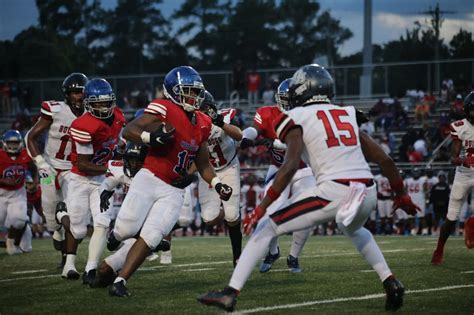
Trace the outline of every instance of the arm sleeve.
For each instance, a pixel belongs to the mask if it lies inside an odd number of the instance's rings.
[[[166,121],[167,113],[167,108],[165,105],[155,101],[152,101],[147,107],[144,112],[147,113],[154,115],[156,115],[160,117],[160,120]]]
[[[42,118],[46,120],[50,120],[50,122],[53,118],[52,117],[53,115],[50,106],[51,105],[47,102],[42,102],[41,107],[40,113]]]
[[[274,121],[274,128],[275,132],[277,135],[278,139],[280,139],[283,143],[289,131],[295,128],[302,128],[298,125],[296,125],[292,118],[287,115],[283,113]]]

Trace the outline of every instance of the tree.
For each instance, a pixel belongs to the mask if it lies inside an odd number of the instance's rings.
[[[177,30],[177,35],[181,37],[187,37],[182,35],[188,34],[189,38],[185,40],[185,45],[188,50],[196,52],[192,55],[197,59],[197,65],[200,69],[212,67],[212,61],[216,59],[216,52],[214,43],[220,39],[217,36],[219,25],[224,22],[226,10],[230,4],[229,2],[221,4],[219,0],[186,0],[174,14],[173,18],[184,20],[184,24]]]
[[[450,42],[450,51],[453,59],[462,58],[472,58],[474,50],[474,43],[472,33],[461,28],[457,34],[453,36],[452,40]]]

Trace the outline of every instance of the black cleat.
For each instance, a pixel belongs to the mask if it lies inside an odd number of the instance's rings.
[[[277,254],[272,254],[269,252],[262,263],[259,270],[261,274],[262,273],[265,273],[269,271],[272,267],[273,263],[280,257],[280,251],[279,247],[277,247],[278,251]]]
[[[109,292],[110,296],[125,297],[127,297],[131,295],[126,287],[123,280],[118,282],[113,284],[109,286]]]
[[[404,288],[403,284],[394,277],[390,275],[390,277],[386,279],[383,283],[384,288],[386,292],[386,298],[385,309],[395,311],[402,307],[403,303]]]
[[[55,249],[55,250],[60,251],[62,251],[63,250],[65,241],[60,241],[53,239],[53,245]]]
[[[108,237],[107,244],[107,249],[110,251],[114,251],[118,248],[121,243],[121,242],[116,239],[114,235],[113,231],[111,231]]]
[[[152,251],[154,252],[165,251],[169,251],[171,247],[171,242],[165,239],[162,239],[158,246]]]
[[[291,255],[290,254],[287,258],[287,265],[291,273],[298,273],[302,272],[302,269],[300,268],[298,258]]]
[[[104,262],[102,262],[99,267],[95,278],[93,283],[91,284],[91,288],[103,288],[108,287],[108,286],[113,284],[117,276],[117,273],[113,271],[113,269]]]
[[[238,291],[230,287],[226,287],[221,291],[210,291],[202,295],[197,298],[198,302],[210,306],[214,306],[222,309],[228,312],[233,312],[235,305],[237,301]]]
[[[89,272],[87,272],[85,271],[82,276],[82,284],[92,286],[93,282],[94,283],[96,276],[96,269],[91,269],[93,270],[89,270]]]
[[[80,274],[75,270],[70,270],[65,273],[65,275],[63,271],[62,278],[63,278],[67,280],[78,280],[80,278]]]
[[[55,218],[57,223],[61,225],[62,225],[62,222],[59,220],[58,219],[57,215],[59,214],[57,213],[63,212],[67,213],[67,208],[65,203],[61,201],[57,203],[55,213]]]

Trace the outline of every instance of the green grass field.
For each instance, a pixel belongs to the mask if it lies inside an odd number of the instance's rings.
[[[173,245],[173,264],[165,266],[159,264],[159,260],[145,263],[142,267],[127,283],[132,297],[122,299],[109,297],[107,289],[91,289],[81,285],[79,281],[65,281],[59,277],[60,270],[56,269],[58,258],[51,245],[51,240],[34,240],[32,253],[10,257],[0,248],[0,314],[120,314],[210,314],[223,313],[195,302],[197,295],[211,289],[219,289],[226,285],[232,272],[231,251],[228,239],[224,237],[174,238]],[[239,313],[304,314],[333,314],[350,313],[379,314],[384,312],[384,291],[376,275],[355,250],[350,242],[342,236],[328,237],[312,237],[308,242],[300,258],[303,274],[290,274],[286,268],[286,256],[289,249],[291,238],[285,235],[280,241],[282,256],[268,274],[260,274],[255,270],[239,298],[236,309]],[[392,270],[406,287],[405,305],[399,313],[414,314],[474,314],[474,250],[466,250],[462,238],[451,237],[446,248],[444,265],[436,267],[430,265],[431,254],[437,239],[429,237],[386,237],[376,237]],[[85,264],[87,241],[81,245],[77,266],[81,273]]]

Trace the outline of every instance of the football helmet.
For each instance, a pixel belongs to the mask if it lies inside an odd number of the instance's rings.
[[[464,100],[464,111],[467,119],[472,123],[474,123],[474,117],[471,117],[470,112],[474,110],[474,92],[470,92],[466,97]]]
[[[65,101],[65,103],[78,109],[83,109],[82,99],[78,101],[71,99],[70,94],[72,92],[78,92],[83,93],[84,88],[88,80],[87,76],[82,73],[72,73],[63,80],[62,87],[63,94]]]
[[[188,112],[192,112],[199,109],[202,101],[204,98],[204,94],[205,88],[202,79],[196,70],[189,66],[180,66],[171,70],[165,77],[163,87],[165,96],[173,102],[181,107]]]
[[[211,119],[215,119],[217,116],[217,108],[216,103],[213,96],[209,91],[205,90],[204,93],[204,98],[201,103],[200,110],[201,111],[208,115]]]
[[[311,103],[329,103],[334,96],[334,80],[327,70],[323,67],[317,64],[309,64],[298,69],[291,78],[289,86],[289,107],[292,108],[305,105]]]
[[[115,102],[116,98],[112,88],[110,84],[104,79],[100,78],[96,78],[89,81],[84,88],[83,99],[85,109],[93,116],[100,119],[106,119],[112,116],[115,106]]]
[[[282,111],[286,111],[290,109],[289,106],[288,102],[289,90],[290,78],[287,78],[280,83],[277,89],[277,93],[275,95],[275,99],[277,104]]]
[[[421,177],[421,170],[419,168],[415,167],[411,172],[411,174],[413,177],[413,178],[417,179]]]
[[[142,168],[145,158],[147,154],[147,148],[144,144],[140,144],[132,142],[128,142],[126,146],[123,154],[124,170],[125,175],[130,178],[135,176],[138,171]]]
[[[18,130],[8,130],[3,134],[2,139],[2,146],[4,151],[11,154],[19,154],[23,148],[24,147],[23,142],[23,138],[21,134]]]

